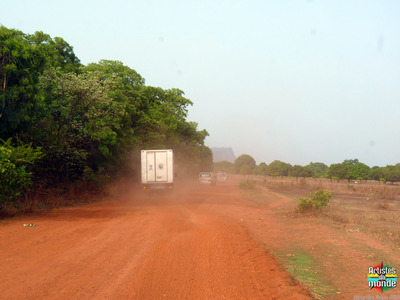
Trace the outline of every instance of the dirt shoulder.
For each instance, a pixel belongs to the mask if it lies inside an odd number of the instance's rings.
[[[274,192],[263,184],[259,184],[255,190],[241,192],[248,195],[240,198],[249,200],[259,207],[259,211],[252,209],[241,209],[238,216],[244,223],[254,238],[276,254],[289,271],[310,288],[318,298],[352,299],[356,296],[390,296],[400,294],[396,288],[382,293],[368,288],[368,268],[379,264],[383,262],[396,268],[400,267],[400,256],[397,249],[390,240],[385,243],[380,236],[372,235],[357,223],[347,223],[337,222],[325,215],[317,216],[305,216],[293,213],[298,197],[307,194],[303,189],[286,189],[270,183],[269,187],[274,187]],[[341,205],[340,201],[334,205]]]
[[[56,209],[44,214],[0,221],[0,260],[2,264],[0,276],[0,298],[5,299],[213,299],[263,299],[270,298],[307,299],[311,297],[310,293],[287,273],[278,261],[255,242],[238,220],[218,209],[218,205],[236,207],[238,189],[233,186],[223,186],[212,189],[194,187],[179,189],[170,194],[156,193],[142,195],[137,191],[110,196],[109,200],[78,207]],[[24,223],[36,224],[31,227],[23,227]]]

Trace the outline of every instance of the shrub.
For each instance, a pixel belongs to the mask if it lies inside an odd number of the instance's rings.
[[[9,205],[24,194],[28,190],[32,184],[32,174],[31,170],[34,162],[42,157],[43,155],[40,148],[33,149],[31,145],[25,144],[16,147],[12,145],[10,138],[6,141],[1,141],[4,142],[0,146],[0,209],[4,206]]]
[[[81,183],[83,186],[81,187],[86,187],[86,189],[93,190],[102,190],[109,181],[110,180],[110,176],[106,173],[104,168],[99,168],[98,172],[94,172],[90,167],[86,166],[83,173],[83,177]]]
[[[315,209],[319,210],[322,209],[327,206],[331,198],[332,193],[328,190],[324,190],[320,189],[314,193],[314,195],[311,193],[308,194],[308,198],[300,198],[299,201],[298,207],[300,211],[312,210]]]

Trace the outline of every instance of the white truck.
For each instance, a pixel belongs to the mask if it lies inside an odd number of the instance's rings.
[[[164,150],[141,150],[141,178],[143,189],[158,189],[163,188],[172,189],[174,184],[173,179],[174,179],[173,164],[173,149],[166,149]]]

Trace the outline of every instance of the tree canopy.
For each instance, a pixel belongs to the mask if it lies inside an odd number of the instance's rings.
[[[289,175],[289,171],[291,167],[291,165],[287,163],[283,162],[279,160],[274,160],[276,161],[271,162],[269,166],[268,167],[268,175],[273,176],[287,176]]]
[[[299,165],[293,165],[289,170],[289,176],[296,177],[296,178],[301,177],[305,177],[303,178],[310,176],[310,172],[304,167]]]
[[[305,167],[312,177],[319,178],[324,176],[326,171],[328,168],[329,167],[325,164],[320,162],[310,162],[309,165],[305,166]]]
[[[84,182],[102,174],[110,174],[125,168],[130,160],[132,169],[139,168],[139,149],[172,148],[176,153],[175,158],[182,167],[184,162],[190,161],[190,167],[185,171],[197,173],[200,169],[212,169],[212,151],[203,143],[208,134],[207,130],[198,130],[198,124],[187,120],[188,108],[194,103],[185,96],[183,91],[177,88],[165,89],[146,85],[143,77],[134,70],[118,61],[104,60],[84,66],[75,55],[72,47],[60,37],[51,38],[48,34],[39,31],[30,35],[17,30],[0,26],[0,136],[2,148],[2,159],[6,159],[8,153],[16,153],[21,145],[29,144],[33,153],[39,148],[41,155],[33,159],[29,174],[49,184]],[[11,172],[3,161],[0,182],[7,172]]]
[[[253,169],[253,174],[268,176],[289,176],[298,178],[299,177],[328,178],[338,180],[359,181],[366,180],[378,180],[384,182],[400,182],[400,163],[395,165],[388,165],[384,167],[375,166],[371,168],[357,159],[347,159],[340,163],[331,164],[329,167],[325,164],[320,162],[312,162],[305,166],[297,165],[293,165],[277,160],[273,161],[268,165],[263,162],[261,163]]]
[[[253,170],[256,166],[256,162],[254,159],[254,158],[247,154],[242,154],[235,160],[234,164],[236,172],[236,173],[241,174],[248,175],[246,174],[251,174]]]

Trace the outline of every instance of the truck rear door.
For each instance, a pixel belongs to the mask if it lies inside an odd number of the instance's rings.
[[[168,169],[167,152],[165,151],[161,152],[155,152],[155,162],[156,166],[155,170],[156,174],[155,174],[157,183],[158,182],[167,182],[168,180],[168,173],[167,171]]]
[[[147,176],[147,181],[150,182],[167,182],[168,180],[168,166],[167,151],[150,151],[146,153]]]

